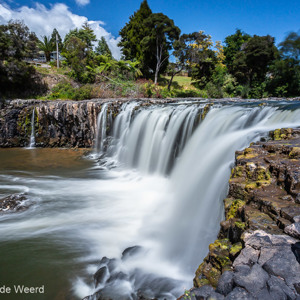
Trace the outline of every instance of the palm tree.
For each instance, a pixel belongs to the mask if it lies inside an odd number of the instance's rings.
[[[50,56],[51,52],[55,50],[55,44],[51,41],[50,37],[44,36],[42,36],[43,41],[39,40],[38,43],[38,45],[39,49],[45,53],[46,61],[49,62],[50,60]]]

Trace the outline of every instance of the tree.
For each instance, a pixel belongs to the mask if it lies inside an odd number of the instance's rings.
[[[141,3],[139,10],[134,13],[130,18],[129,22],[121,29],[119,33],[121,38],[121,40],[118,45],[122,50],[123,56],[125,60],[135,60],[140,61],[141,65],[141,71],[145,77],[151,77],[151,70],[155,70],[155,61],[152,60],[151,50],[147,51],[148,50],[143,49],[141,42],[146,37],[150,35],[150,29],[144,23],[147,18],[151,16],[152,12],[146,0]]]
[[[292,58],[296,60],[299,60],[300,58],[300,36],[298,33],[294,32],[290,32],[283,42],[282,42],[279,44],[280,50],[283,56],[286,57]]]
[[[211,78],[216,65],[218,61],[216,53],[212,48],[213,47],[213,43],[210,35],[207,35],[202,31],[182,35],[182,39],[186,46],[187,64],[190,72],[193,79],[197,80],[198,87],[204,87]]]
[[[175,62],[173,62],[169,63],[167,71],[170,75],[170,79],[168,83],[168,90],[170,90],[173,80],[175,75],[179,73],[185,68],[187,67],[187,63],[189,58],[189,47],[188,45],[185,41],[185,36],[187,35],[181,35],[178,40],[174,41],[173,46],[174,51],[173,51],[172,55],[175,59]]]
[[[270,76],[267,81],[267,87],[270,94],[276,96],[299,96],[300,92],[300,36],[295,32],[290,32],[284,40],[284,41],[279,44],[280,56],[271,66],[269,72],[270,72]]]
[[[111,50],[110,50],[108,45],[104,37],[101,37],[101,38],[98,43],[98,45],[95,50],[96,54],[108,56],[108,57],[112,58],[112,55]]]
[[[46,87],[44,85],[36,74],[35,70],[32,66],[28,66],[24,60],[26,58],[33,58],[37,51],[36,45],[37,41],[36,35],[32,32],[30,32],[27,26],[23,23],[19,21],[11,21],[6,25],[0,25],[0,93],[1,93],[0,97],[5,95],[10,97],[31,95],[44,93]]]
[[[81,40],[85,45],[85,53],[89,53],[88,52],[93,50],[93,42],[95,42],[97,40],[95,35],[92,29],[86,21],[80,29],[76,28],[74,29],[69,31],[69,32],[65,37],[64,41],[64,45],[67,43],[70,38],[75,37]]]
[[[94,68],[96,56],[93,50],[93,42],[96,41],[96,37],[93,31],[89,25],[86,22],[81,29],[77,28],[69,31],[64,40],[64,46],[62,54],[66,59],[67,64],[72,68],[71,76],[72,76],[77,80],[83,83],[91,83],[95,81],[95,75]]]
[[[242,47],[251,37],[249,34],[242,32],[239,28],[238,30],[237,28],[235,33],[225,38],[225,44],[224,51],[225,59],[225,63],[229,71],[231,72],[232,70],[233,61],[236,59],[236,55],[241,51]]]
[[[49,63],[50,59],[51,52],[55,50],[55,45],[50,38],[51,37],[44,36],[41,38],[43,39],[38,41],[38,46],[40,50],[44,52],[46,60],[47,63],[48,61]]]
[[[278,51],[274,44],[274,38],[268,35],[266,36],[254,36],[248,40],[248,42],[244,43],[241,51],[236,54],[232,66],[232,70],[234,75],[241,84],[247,84],[251,87],[254,83],[261,84],[265,79],[268,68],[273,62],[278,55]]]
[[[161,13],[155,13],[157,14],[152,14],[145,20],[144,24],[151,30],[149,35],[142,40],[141,43],[144,49],[152,53],[151,57],[155,58],[156,63],[155,68],[154,79],[154,83],[157,84],[158,75],[162,71],[166,69],[168,63],[169,53],[168,51],[172,49],[172,45],[174,41],[178,39],[180,34],[180,29],[174,25],[174,22],[165,15]]]

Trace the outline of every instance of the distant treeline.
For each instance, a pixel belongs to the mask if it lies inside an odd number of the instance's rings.
[[[223,43],[219,42],[213,43],[211,36],[201,31],[181,35],[181,31],[172,20],[162,13],[152,13],[148,3],[144,0],[139,8],[120,31],[121,38],[119,45],[122,50],[122,60],[114,60],[106,41],[103,37],[98,41],[91,27],[86,22],[82,27],[71,30],[62,41],[58,31],[54,29],[51,37],[43,36],[40,41],[34,33],[29,31],[26,25],[18,21],[11,21],[5,25],[0,25],[0,92],[2,96],[31,95],[41,95],[46,89],[36,72],[35,68],[26,64],[25,58],[35,58],[39,57],[39,51],[43,51],[47,62],[50,61],[50,53],[55,50],[58,42],[60,54],[65,58],[61,63],[68,71],[68,76],[82,85],[106,82],[120,83],[129,81],[134,82],[139,79],[153,80],[153,85],[146,81],[150,91],[148,95],[153,95],[151,89],[156,89],[157,84],[162,82],[160,78],[162,74],[170,76],[166,85],[163,95],[168,97],[174,95],[172,82],[174,77],[182,72],[187,73],[193,80],[195,95],[201,94],[211,97],[227,97],[240,96],[246,98],[258,98],[270,96],[283,97],[300,96],[300,39],[299,32],[290,32],[277,48],[273,36],[252,36],[238,29],[235,33],[226,37]]]

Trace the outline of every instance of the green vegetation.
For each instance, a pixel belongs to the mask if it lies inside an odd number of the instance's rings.
[[[71,29],[63,41],[55,28],[50,37],[44,36],[39,41],[34,33],[30,32],[26,25],[18,21],[12,21],[5,25],[0,25],[0,98],[11,97],[43,97],[43,99],[78,99],[105,97],[156,97],[160,98],[189,97],[217,98],[226,97],[259,98],[272,96],[279,97],[292,97],[300,95],[300,34],[292,31],[276,48],[273,36],[252,36],[237,29],[236,32],[226,37],[223,44],[219,41],[213,43],[212,37],[201,30],[183,34],[170,18],[162,13],[153,13],[146,0],[143,0],[139,8],[120,31],[120,40],[119,45],[122,49],[122,60],[115,60],[104,36],[99,41],[87,22],[80,28]],[[28,61],[36,59],[41,51],[45,54],[48,68],[44,68],[36,64],[29,65]],[[57,40],[60,53],[64,59],[60,63],[60,69],[56,70],[56,62],[51,60],[51,52],[56,50]],[[53,80],[58,84],[53,86]]]

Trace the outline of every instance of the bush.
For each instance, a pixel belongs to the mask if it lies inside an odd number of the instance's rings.
[[[208,82],[205,87],[205,91],[206,90],[209,97],[214,98],[221,98],[223,97],[223,93],[221,88],[215,85],[211,82]]]

